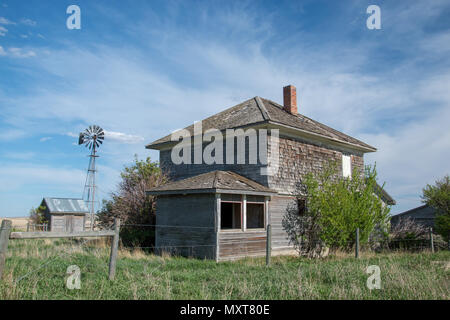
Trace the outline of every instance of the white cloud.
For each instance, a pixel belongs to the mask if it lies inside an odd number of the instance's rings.
[[[27,58],[36,56],[36,54],[34,51],[30,50],[26,51],[21,48],[13,47],[8,49],[8,53],[13,57],[20,58]]]
[[[142,136],[127,134],[126,133],[110,131],[104,130],[105,136],[105,141],[110,142],[108,141],[123,143],[128,144],[132,144],[141,143],[145,140]],[[66,135],[74,138],[78,138],[80,136],[79,135],[72,132],[67,132]]]
[[[36,21],[26,18],[22,19],[21,18],[20,22],[25,25],[30,26],[36,26],[37,22],[36,24]]]
[[[0,17],[0,24],[9,25],[15,25],[16,23],[7,19],[3,17]]]
[[[7,54],[5,50],[4,50],[2,46],[0,46],[0,56],[5,56]]]
[[[42,139],[41,137],[39,141],[41,142],[45,142],[52,139],[52,137],[42,137]]]
[[[115,141],[117,142],[130,144],[143,143],[144,139],[144,138],[140,136],[127,134],[119,132],[107,131],[105,131],[105,141],[112,140],[110,141]]]
[[[1,26],[0,27],[0,36],[5,36],[8,31],[5,27]]]

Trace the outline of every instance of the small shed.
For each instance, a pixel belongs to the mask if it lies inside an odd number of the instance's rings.
[[[45,207],[44,215],[49,225],[49,231],[70,232],[80,232],[85,230],[85,220],[88,213],[88,209],[84,200],[80,199],[66,198],[49,198],[47,197],[42,200],[41,206]]]

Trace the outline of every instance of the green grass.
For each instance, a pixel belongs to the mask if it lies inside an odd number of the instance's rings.
[[[105,245],[98,247],[80,247],[67,240],[12,240],[10,244],[4,278],[0,283],[0,299],[449,299],[449,272],[446,268],[450,261],[450,252],[444,251],[433,253],[410,253],[368,254],[357,260],[350,256],[341,255],[319,260],[312,260],[295,257],[272,257],[272,266],[266,267],[264,258],[249,258],[238,261],[217,263],[213,261],[191,259],[178,257],[164,257],[138,252],[121,251],[117,263],[116,281],[107,280],[108,268],[109,248]],[[81,290],[70,290],[65,287],[67,266],[77,264],[81,270]],[[365,286],[369,275],[364,272],[369,265],[378,265],[381,270],[381,290],[370,290]]]

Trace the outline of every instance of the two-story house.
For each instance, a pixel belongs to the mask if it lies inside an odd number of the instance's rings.
[[[283,88],[284,106],[263,98],[255,97],[223,111],[185,129],[148,144],[145,148],[160,150],[160,168],[172,179],[170,183],[148,191],[151,195],[157,195],[156,214],[156,247],[177,248],[178,253],[221,260],[265,254],[266,240],[266,228],[269,223],[272,229],[272,251],[292,250],[282,226],[282,219],[289,204],[296,204],[295,191],[300,180],[306,173],[319,171],[330,161],[339,161],[342,175],[349,176],[354,168],[362,171],[364,166],[364,153],[377,151],[374,147],[298,113],[296,90],[294,86],[290,85]],[[386,204],[394,204],[393,200],[384,191]]]

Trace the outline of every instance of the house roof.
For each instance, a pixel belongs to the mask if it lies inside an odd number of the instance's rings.
[[[395,205],[396,203],[395,199],[394,199],[386,192],[384,188],[383,188],[377,183],[375,187],[375,192],[380,196],[383,201],[384,202],[389,205]]]
[[[45,204],[51,214],[84,214],[88,213],[88,209],[84,200],[80,199],[66,198],[55,198],[45,197],[41,203]]]
[[[215,129],[222,130],[242,127],[260,124],[267,124],[280,125],[294,130],[300,133],[305,133],[317,137],[319,137],[345,144],[361,149],[365,152],[375,152],[375,148],[359,140],[300,114],[295,115],[291,114],[284,110],[282,106],[270,100],[257,97],[255,97],[207,118],[202,121],[202,130]],[[168,135],[147,145],[146,148],[153,149],[160,149],[165,145],[171,143],[171,135]],[[193,135],[195,126],[191,125],[185,128]]]
[[[270,189],[254,181],[230,171],[214,171],[198,175],[181,180],[173,182],[148,190],[147,193],[155,195],[166,194],[207,193],[235,193],[244,194],[267,195],[276,194],[276,191]]]

